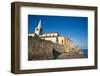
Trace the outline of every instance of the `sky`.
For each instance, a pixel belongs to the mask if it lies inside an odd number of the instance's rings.
[[[48,32],[46,33],[53,32],[58,32],[60,35],[70,38],[70,40],[72,40],[76,45],[82,49],[87,49],[88,47],[88,18],[86,17],[77,17],[71,16],[73,17],[69,16],[54,16],[40,15],[28,15],[28,33],[30,33],[34,32],[34,31],[38,24],[41,19],[42,25],[42,30],[44,33]]]

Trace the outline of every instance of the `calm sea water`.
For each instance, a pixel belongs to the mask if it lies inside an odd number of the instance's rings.
[[[88,49],[82,49],[84,53],[85,56],[88,57]]]

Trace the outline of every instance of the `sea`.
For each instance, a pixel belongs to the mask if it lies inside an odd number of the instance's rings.
[[[87,59],[88,57],[88,49],[82,49],[84,54]]]

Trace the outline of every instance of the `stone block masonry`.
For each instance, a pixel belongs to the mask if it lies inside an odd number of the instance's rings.
[[[74,51],[70,50],[72,51],[69,50],[69,52],[65,52],[65,46],[60,44],[54,43],[50,41],[43,40],[38,37],[28,37],[28,60],[45,60],[60,59],[64,59],[79,58],[84,58],[84,54],[83,54],[82,50],[77,51],[77,52],[73,50]]]

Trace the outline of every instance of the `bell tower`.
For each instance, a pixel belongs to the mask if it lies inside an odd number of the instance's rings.
[[[42,34],[42,29],[41,20],[40,20],[37,27],[35,29],[35,34],[40,35]]]

